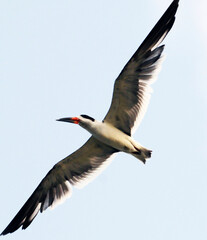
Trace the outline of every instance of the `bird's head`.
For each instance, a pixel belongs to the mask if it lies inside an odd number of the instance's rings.
[[[69,117],[57,119],[57,121],[67,122],[71,123],[78,124],[83,127],[86,127],[90,125],[94,122],[95,122],[95,119],[87,115],[83,114],[77,117]]]

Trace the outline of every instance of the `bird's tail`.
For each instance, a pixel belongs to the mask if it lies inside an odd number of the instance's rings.
[[[147,149],[143,147],[140,145],[136,146],[134,146],[137,151],[136,151],[132,153],[131,154],[135,157],[137,158],[145,164],[147,159],[150,158],[151,158],[151,156],[152,150]]]

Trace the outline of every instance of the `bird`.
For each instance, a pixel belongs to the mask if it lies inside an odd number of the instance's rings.
[[[21,227],[25,229],[30,225],[39,212],[42,212],[49,208],[52,208],[72,194],[72,186],[78,187],[82,187],[92,180],[110,163],[112,158],[119,152],[124,152],[130,154],[145,163],[147,159],[151,157],[152,151],[142,146],[138,142],[134,140],[132,136],[139,125],[146,111],[150,99],[151,89],[151,85],[155,80],[160,68],[163,58],[163,54],[164,47],[161,43],[171,29],[174,23],[177,10],[179,4],[179,0],[174,0],[144,40],[131,58],[124,67],[115,81],[111,105],[103,121],[98,121],[88,115],[82,114],[76,117],[67,117],[58,119],[57,121],[72,123],[80,126],[89,132],[91,136],[86,143],[73,153],[57,163],[54,166],[46,175],[23,206],[9,224],[3,231],[1,235],[12,233]]]

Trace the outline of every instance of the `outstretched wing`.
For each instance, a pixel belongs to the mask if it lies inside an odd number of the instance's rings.
[[[175,20],[175,16],[178,6],[179,0],[174,0],[172,3],[151,31],[135,53],[125,66],[115,82],[113,96],[111,105],[109,110],[107,114],[104,119],[104,122],[110,123],[130,136],[138,126],[142,119],[146,111],[150,98],[151,89],[150,85],[154,82],[160,66],[162,57],[161,56],[164,49],[164,45],[159,46],[165,37],[172,27]]]
[[[41,182],[33,193],[17,214],[6,228],[0,235],[5,235],[11,233],[15,231],[22,226],[22,229],[26,229],[31,223],[40,210],[41,213],[49,207],[53,207],[57,204],[63,201],[66,197],[70,196],[72,192],[71,185],[80,186],[80,184],[84,185],[94,178],[106,165],[109,161],[109,159],[113,153],[118,151],[100,142],[93,137],[91,137],[82,147],[58,163],[52,168]]]

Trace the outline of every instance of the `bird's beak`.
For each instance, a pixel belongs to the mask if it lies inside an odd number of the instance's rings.
[[[61,118],[56,120],[58,121],[67,122],[77,124],[79,124],[80,120],[78,117],[72,117],[70,118]]]

